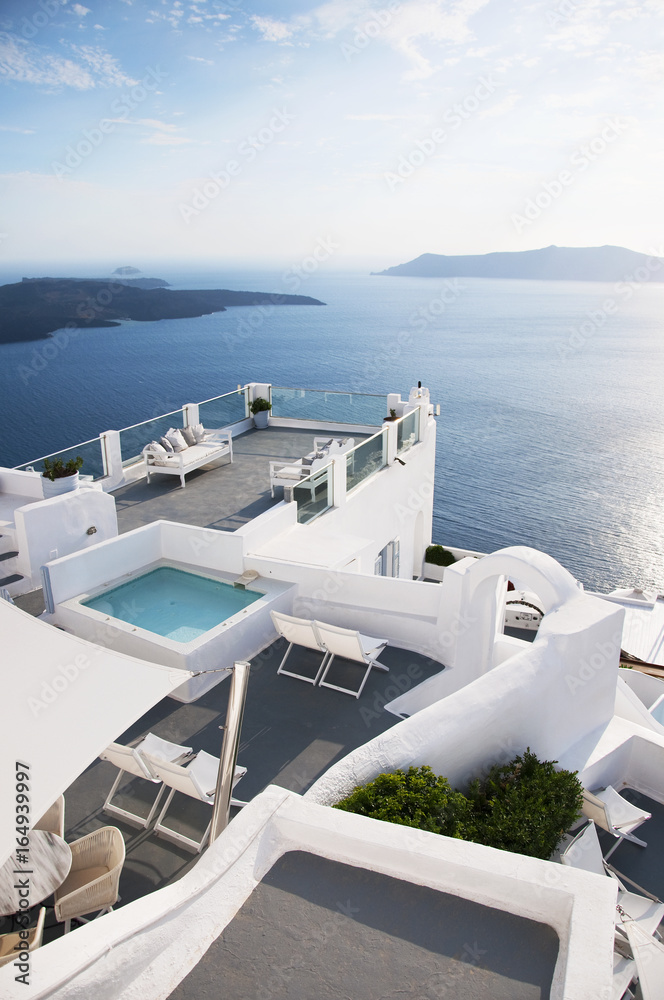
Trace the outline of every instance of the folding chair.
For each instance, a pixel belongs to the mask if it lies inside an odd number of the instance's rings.
[[[278,674],[283,674],[316,685],[327,661],[329,655],[321,644],[316,630],[312,621],[287,615],[280,612],[271,611],[271,616],[276,632],[289,643],[286,653],[277,671]],[[323,658],[314,677],[307,676],[285,668],[285,664],[294,645],[302,646],[323,653]]]
[[[583,813],[603,829],[617,838],[615,843],[605,856],[605,861],[610,857],[624,839],[643,847],[647,846],[646,842],[634,836],[633,832],[647,820],[651,818],[651,813],[643,810],[634,805],[624,798],[610,785],[605,788],[591,792],[585,789],[583,793]]]
[[[377,658],[387,645],[388,641],[367,636],[357,631],[315,621],[314,626],[321,647],[327,651],[328,659],[319,682],[321,687],[325,686],[359,698],[373,666],[386,673],[389,668],[377,662]],[[335,656],[340,657],[364,664],[366,668],[359,687],[355,690],[331,683],[326,678]]]
[[[143,829],[147,828],[153,819],[165,790],[164,786],[160,787],[147,817],[113,804],[112,800],[126,773],[158,785],[162,782],[154,773],[145,756],[149,754],[155,759],[174,762],[182,762],[191,756],[192,748],[175,744],[149,733],[144,737],[138,740],[136,744],[127,746],[116,743],[112,743],[100,754],[100,758],[108,761],[120,770],[118,775],[102,807],[103,811],[128,823]]]
[[[211,818],[201,839],[197,841],[174,829],[165,825],[164,820],[176,791],[213,806],[214,802],[220,759],[200,750],[194,759],[185,766],[148,756],[148,762],[155,775],[171,790],[154,827],[155,833],[180,844],[197,853],[201,853],[207,841],[211,826]],[[246,773],[247,768],[236,766],[233,781],[233,788]],[[238,807],[245,806],[245,802],[232,798],[231,805]]]

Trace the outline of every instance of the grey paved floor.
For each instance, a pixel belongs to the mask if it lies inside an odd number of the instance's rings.
[[[360,700],[330,689],[320,688],[276,673],[286,648],[280,639],[252,661],[238,760],[249,772],[236,788],[237,797],[247,801],[271,782],[302,793],[335,761],[399,721],[382,706],[408,687],[441,670],[439,663],[394,647],[387,647],[379,659],[390,668],[388,674],[372,670]],[[121,906],[179,878],[195,864],[195,854],[102,812],[102,805],[118,771],[110,764],[99,759],[89,766],[66,792],[65,837],[70,842],[104,825],[117,825],[125,837],[127,856],[120,883]],[[150,731],[165,738],[219,756],[230,682],[226,679],[193,704],[185,705],[166,697],[117,740],[123,744]],[[195,838],[200,838],[211,816],[210,807],[178,793],[168,817],[169,824]],[[132,778],[120,791],[117,803],[147,816],[149,799],[154,796],[154,785]],[[296,669],[314,672],[320,656],[308,650],[295,648],[288,663]],[[343,683],[357,683],[359,673],[357,665],[339,660],[333,665]],[[45,933],[45,942],[63,933],[50,910]]]
[[[391,1000],[406,998],[413,1000],[532,1000],[548,997],[558,950],[558,937],[550,927],[420,886],[297,851],[281,857],[196,967],[170,995],[171,1000],[201,1000],[225,996],[237,1000]]]
[[[232,465],[226,461],[217,469],[194,471],[186,477],[184,490],[176,476],[155,476],[149,485],[144,479],[114,491],[120,533],[161,519],[227,530],[235,530],[283,499],[283,490],[277,489],[273,500],[270,494],[269,461],[301,458],[312,451],[314,436],[325,436],[325,431],[289,429],[270,426],[264,430],[253,429],[233,440],[234,459]],[[369,435],[352,434],[356,443]],[[335,432],[334,437],[345,436]]]

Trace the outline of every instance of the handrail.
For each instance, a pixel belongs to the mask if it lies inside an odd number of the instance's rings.
[[[172,416],[178,413],[183,413],[184,405],[180,407],[162,414],[159,414],[123,428],[119,428],[119,433],[139,427],[143,425],[168,416]]]
[[[83,442],[79,442],[71,446],[65,447],[41,457],[30,460],[12,468],[19,471],[20,471],[24,466],[39,462],[45,459],[60,455],[64,452],[71,451],[99,441],[101,447],[101,440],[102,434]]]

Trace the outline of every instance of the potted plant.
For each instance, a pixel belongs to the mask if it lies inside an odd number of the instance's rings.
[[[269,415],[272,405],[269,401],[262,397],[258,397],[250,403],[250,410],[253,417],[255,426],[262,429],[268,427]]]
[[[47,458],[43,461],[44,468],[42,473],[44,498],[48,498],[66,493],[77,489],[79,482],[79,472],[84,460],[79,456],[68,460],[65,464],[59,457],[51,461]]]
[[[396,411],[394,408],[390,408],[390,415],[383,418],[383,422],[392,422],[398,419]]]
[[[449,550],[438,544],[433,544],[427,547],[425,555],[424,572],[425,579],[442,582],[444,575],[444,569],[456,561],[455,557]]]

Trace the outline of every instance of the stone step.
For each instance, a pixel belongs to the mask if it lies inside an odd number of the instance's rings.
[[[8,551],[6,552],[0,553],[0,562],[6,561],[15,558],[19,555],[18,551]]]
[[[8,587],[13,584],[19,582],[25,578],[20,574],[13,574],[0,579],[0,587]]]

